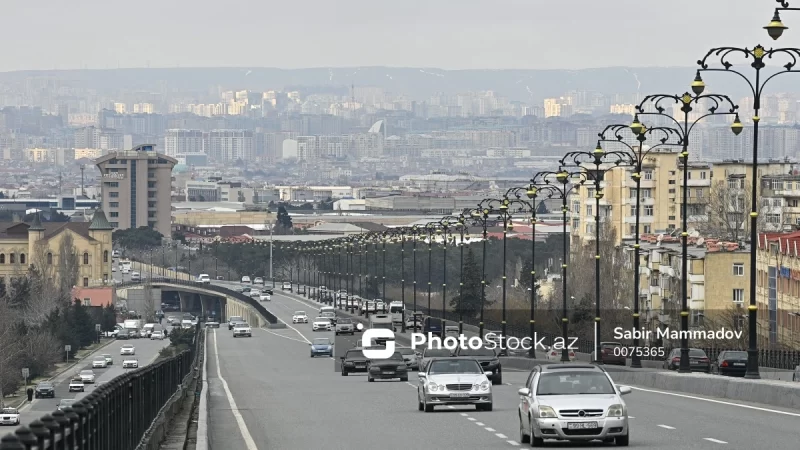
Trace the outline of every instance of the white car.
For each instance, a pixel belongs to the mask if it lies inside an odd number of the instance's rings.
[[[293,324],[304,323],[308,323],[308,318],[307,314],[303,311],[295,311],[293,315],[292,320]]]
[[[130,276],[131,281],[141,281],[141,274],[138,272],[132,272]]]
[[[332,322],[330,318],[322,317],[316,317],[312,323],[312,331],[320,331],[318,330],[327,331],[333,331],[333,326]]]
[[[543,447],[546,439],[586,442],[591,440],[612,441],[618,446],[629,446],[628,409],[621,396],[631,393],[631,387],[615,385],[610,376],[600,366],[588,365],[560,365],[540,366],[531,371],[525,386],[518,391],[520,401],[518,410],[520,437],[520,443],[529,443],[533,447]]]
[[[83,392],[85,391],[85,387],[84,383],[81,378],[75,378],[70,381],[69,388],[69,392]]]
[[[120,351],[120,355],[135,355],[135,349],[134,345],[126,344],[121,347]]]
[[[251,328],[247,323],[239,323],[234,326],[233,331],[233,336],[234,338],[242,336],[252,337]]]
[[[251,280],[249,276],[243,276],[241,279],[241,283],[246,283],[250,284],[251,282]]]
[[[139,367],[138,360],[137,358],[128,358],[123,360],[123,368],[126,369],[130,368],[134,368],[134,369]]]
[[[264,283],[264,281],[262,277],[257,277],[253,280],[253,284],[259,284],[263,285]]]
[[[164,339],[164,336],[162,331],[158,330],[154,331],[153,331],[150,337],[151,340],[160,340]]]
[[[478,411],[492,411],[493,405],[492,383],[478,361],[468,357],[443,357],[432,359],[418,375],[419,379],[417,392],[418,400],[418,410],[426,412],[433,412],[435,406],[446,405],[474,405]]]
[[[15,408],[3,408],[0,412],[0,425],[20,425],[20,415],[19,411]]]
[[[561,361],[563,349],[556,349],[549,346],[546,351],[547,361]],[[576,356],[574,350],[568,350],[569,360],[574,361]]]
[[[293,284],[290,282],[284,282],[282,285],[282,290],[286,290],[291,292]]]
[[[202,284],[209,284],[211,283],[211,279],[209,275],[207,274],[201,274],[197,276],[196,282]]]
[[[106,365],[109,366],[113,365],[113,361],[114,362],[112,357],[111,354],[104,354],[102,355],[106,360]]]
[[[259,300],[263,302],[266,301],[271,301],[271,297],[269,294],[262,292],[259,296]]]
[[[95,375],[93,371],[91,370],[82,370],[79,375],[81,380],[85,384],[93,384],[95,381]]]
[[[93,368],[106,368],[108,364],[107,360],[104,356],[100,356],[94,358],[92,365]]]
[[[247,294],[252,298],[258,298],[260,297],[262,293],[260,290],[254,289]]]

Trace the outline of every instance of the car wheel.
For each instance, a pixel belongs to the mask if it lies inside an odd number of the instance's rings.
[[[368,378],[368,382],[373,382],[375,381],[374,378],[373,378],[368,375],[367,380]]]
[[[502,373],[498,372],[493,378],[492,376],[492,385],[501,385],[502,383]]]
[[[531,447],[544,447],[544,439],[542,438],[536,438],[535,436],[531,436],[531,440],[530,443]]]
[[[310,357],[312,358],[315,356],[312,354],[310,354]]]
[[[343,370],[341,373],[342,376],[348,376],[348,373],[347,372]]]
[[[519,437],[520,443],[525,444],[531,443],[530,442],[530,435],[526,434],[524,430],[524,428],[521,417],[521,413],[519,416],[518,414],[519,422]]]
[[[427,413],[433,412],[434,410],[434,405],[430,405],[426,403],[424,405],[424,411]]]
[[[407,377],[402,377],[401,376],[400,381],[404,382],[408,382],[408,377],[406,376]]]
[[[418,410],[420,411],[424,411],[424,406],[423,402],[418,399]]]
[[[615,438],[615,444],[618,446],[629,446],[629,435],[624,435],[626,436],[620,436]]]

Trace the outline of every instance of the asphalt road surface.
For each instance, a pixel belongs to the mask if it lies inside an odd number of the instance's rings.
[[[367,384],[365,375],[340,376],[334,369],[333,360],[327,357],[309,358],[309,341],[317,337],[334,337],[332,332],[312,332],[310,323],[293,325],[290,319],[294,311],[305,310],[313,320],[318,305],[286,296],[276,290],[271,302],[264,302],[264,306],[287,324],[286,329],[254,329],[252,338],[233,338],[225,326],[209,334],[209,421],[211,448],[265,449],[315,448],[340,449],[367,448],[404,449],[412,447],[476,449],[519,447],[518,391],[527,377],[527,371],[504,370],[504,385],[493,386],[494,412],[477,412],[474,407],[439,408],[433,413],[418,412],[416,405],[417,376],[412,372],[408,382],[382,381]],[[800,412],[759,405],[751,405],[659,391],[634,388],[633,393],[625,397],[631,418],[631,447],[698,449],[725,447],[733,449],[771,448],[776,449],[797,449],[796,433]],[[564,443],[551,443],[547,447],[577,447]],[[600,447],[599,442],[578,447]]]
[[[49,398],[35,399],[21,409],[21,425],[26,425],[56,410],[60,399],[74,398],[79,399],[88,394],[100,384],[107,382],[127,371],[135,369],[122,369],[122,360],[128,356],[120,356],[120,348],[125,344],[132,344],[135,348],[135,356],[139,361],[139,366],[143,367],[153,362],[161,349],[169,344],[169,340],[152,340],[145,338],[115,341],[93,353],[79,364],[53,380],[55,387],[55,399]],[[95,372],[95,384],[85,384],[85,392],[69,392],[69,383],[72,377],[81,371],[89,368]],[[112,365],[102,369],[98,368],[92,369],[92,362],[95,357],[104,354],[111,354],[114,361]]]

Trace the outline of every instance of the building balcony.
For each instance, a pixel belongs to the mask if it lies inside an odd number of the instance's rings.
[[[709,197],[702,197],[692,196],[687,198],[687,204],[708,204],[709,202]]]
[[[649,293],[652,295],[661,295],[661,287],[659,286],[650,286],[649,289]]]
[[[711,180],[710,178],[708,179],[689,179],[687,182],[687,186],[692,187],[710,187],[711,185]],[[681,181],[681,185],[683,184]]]
[[[704,275],[702,274],[691,274],[691,272],[688,276],[688,282],[692,284],[703,284],[704,282]]]
[[[655,220],[655,216],[651,216],[642,215],[640,218],[640,225],[652,224]],[[623,223],[628,224],[636,224],[636,218],[633,214],[629,216],[627,216],[623,219]]]

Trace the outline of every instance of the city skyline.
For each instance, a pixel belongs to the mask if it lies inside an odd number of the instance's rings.
[[[315,0],[300,3],[259,5],[233,0],[226,3],[227,10],[246,12],[229,21],[220,21],[210,2],[171,1],[168,6],[152,0],[139,1],[134,9],[92,0],[73,5],[49,0],[46,9],[41,5],[17,4],[5,8],[4,38],[14,41],[25,35],[24,45],[8,47],[0,71],[135,67],[279,67],[287,69],[312,67],[407,66],[452,69],[578,69],[612,67],[657,67],[690,66],[711,47],[732,43],[749,46],[772,44],[762,27],[766,25],[776,4],[770,0],[764,0],[754,9],[752,0],[712,0],[700,3],[678,0],[643,9],[641,3],[628,0],[599,3],[587,0],[576,0],[557,10],[541,3],[510,1],[490,5],[480,0],[461,1],[456,9],[451,3],[414,1],[388,5],[360,0],[332,4]],[[139,23],[146,32],[135,29],[120,31],[118,18],[124,15],[126,23]],[[29,17],[38,17],[36,33],[31,33]],[[745,16],[734,13],[746,8],[755,11]],[[214,28],[214,33],[197,32]]]

